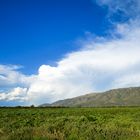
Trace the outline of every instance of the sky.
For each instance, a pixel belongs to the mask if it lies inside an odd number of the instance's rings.
[[[50,103],[62,99],[71,98],[93,92],[100,92],[115,88],[140,86],[140,39],[139,41],[140,35],[140,4],[139,0],[125,0],[127,1],[118,0],[56,0],[0,0],[0,106],[37,105],[45,103]]]

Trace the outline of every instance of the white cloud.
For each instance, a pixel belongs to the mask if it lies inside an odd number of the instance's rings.
[[[50,101],[54,101],[60,99],[72,97],[91,92],[96,91],[100,91],[110,89],[110,88],[132,86],[136,86],[140,85],[140,76],[136,76],[140,74],[140,54],[139,56],[140,48],[140,39],[139,41],[140,33],[140,28],[137,27],[136,29],[133,29],[124,34],[122,39],[116,39],[102,43],[97,43],[93,42],[85,46],[82,50],[68,54],[66,57],[59,61],[57,66],[53,67],[46,65],[42,65],[39,69],[39,73],[36,80],[31,84],[27,95],[37,103]],[[131,76],[128,74],[131,73]]]
[[[121,76],[115,80],[114,81],[114,88],[127,87],[140,86],[140,73],[134,73],[136,72],[127,74]]]
[[[29,98],[26,96],[27,92],[27,88],[15,87],[17,88],[15,88],[8,93],[7,94],[5,93],[0,93],[0,100],[11,101],[17,100],[20,101],[25,101]]]
[[[10,65],[0,65],[0,88],[9,86],[24,85],[22,86],[27,85],[25,86],[29,85],[30,82],[33,81],[33,80],[35,76],[33,75],[28,76],[23,74],[22,73],[18,71],[21,67],[22,66]]]
[[[24,101],[28,100],[27,92],[30,85],[35,78],[35,75],[28,75],[30,76],[25,75],[20,72],[19,73],[20,68],[22,68],[21,66],[13,65],[0,65],[0,101],[20,101],[24,102]]]
[[[85,43],[83,49],[66,55],[63,59],[58,62],[56,67],[45,65],[40,66],[39,70],[37,75],[27,76],[19,72],[18,73],[19,69],[8,66],[0,65],[0,86],[12,86],[13,88],[8,92],[0,92],[0,100],[28,100],[29,104],[40,104],[46,102],[52,102],[57,100],[66,98],[73,97],[91,92],[101,91],[113,88],[132,86],[140,86],[140,54],[139,56],[140,48],[140,30],[139,26],[132,26],[133,21],[130,25],[118,25],[116,32],[122,34],[122,39],[117,39],[115,38],[111,40],[104,39],[104,42],[96,42],[92,41]]]

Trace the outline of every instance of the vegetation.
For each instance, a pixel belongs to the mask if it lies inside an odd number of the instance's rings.
[[[51,104],[44,104],[41,106],[58,106],[75,107],[91,107],[114,106],[140,106],[140,87],[134,87],[132,88],[126,88],[116,89],[108,91],[101,93],[93,93],[78,97],[70,99],[62,100],[56,102]]]
[[[33,107],[27,108],[23,108],[0,108],[0,140],[58,140],[140,140],[140,107],[127,107],[93,108],[37,108]]]

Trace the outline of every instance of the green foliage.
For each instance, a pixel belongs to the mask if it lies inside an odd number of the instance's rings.
[[[0,140],[123,140],[127,139],[128,140],[140,140],[140,107],[126,107],[104,108],[34,108],[36,107],[30,108],[25,108],[19,107],[21,108],[0,108]]]

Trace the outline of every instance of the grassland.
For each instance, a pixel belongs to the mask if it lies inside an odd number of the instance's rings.
[[[113,108],[0,108],[0,140],[58,140],[140,140],[140,107],[117,107]]]

